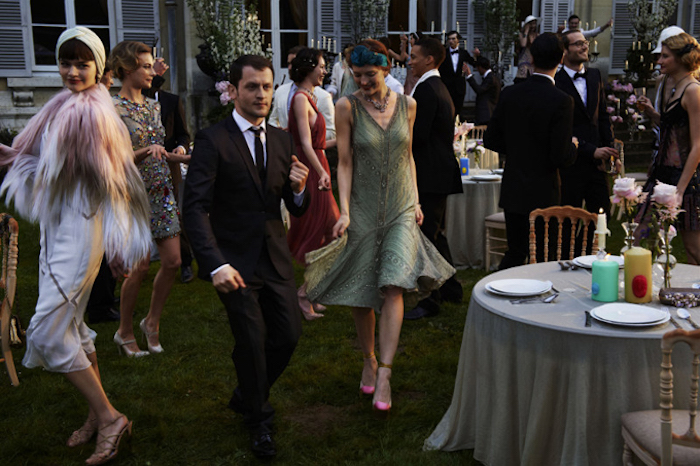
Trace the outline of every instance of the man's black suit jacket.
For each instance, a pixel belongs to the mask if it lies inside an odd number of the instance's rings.
[[[576,152],[572,144],[573,98],[560,90],[545,76],[534,75],[524,81],[503,90],[484,137],[485,147],[505,155],[506,160],[499,204],[501,208],[512,213],[527,215],[533,210],[560,204],[560,182],[558,169],[571,165],[576,160]]]
[[[449,47],[446,47],[446,54],[444,60],[438,69],[440,73],[443,82],[447,88],[452,99],[456,115],[461,111],[466,93],[466,81],[462,72],[463,64],[466,62],[475,67],[475,59],[466,51],[459,48],[459,58],[457,64],[457,70],[454,69]]]
[[[563,67],[555,76],[556,86],[574,98],[573,135],[579,139],[578,157],[574,165],[563,173],[577,177],[586,175],[593,176],[606,176],[597,167],[602,164],[601,160],[593,159],[594,152],[599,147],[611,147],[613,143],[613,134],[611,121],[606,110],[605,93],[604,87],[599,70],[591,67],[586,74],[587,96],[587,105],[584,104],[572,80]]]
[[[196,134],[195,145],[185,185],[184,206],[184,225],[199,266],[200,278],[211,280],[210,272],[227,263],[239,271],[245,282],[251,279],[262,250],[266,247],[274,267],[283,279],[293,279],[293,265],[280,212],[280,200],[284,199],[287,208],[292,215],[299,216],[307,209],[310,194],[307,188],[301,206],[295,204],[289,177],[293,144],[290,134],[267,124],[266,129],[267,162],[266,167],[266,186],[262,186],[256,167],[242,133],[231,115],[224,120]]]
[[[418,193],[449,194],[462,192],[462,186],[459,165],[455,157],[453,148],[454,130],[454,107],[448,91],[439,77],[434,76],[421,83],[415,88],[413,96],[417,104],[416,116],[414,127],[412,150],[416,166]]]
[[[476,125],[487,125],[496,106],[501,92],[501,83],[497,75],[492,71],[482,78],[481,84],[477,83],[473,75],[468,80],[470,85],[477,95],[475,104],[476,110],[475,121]]]

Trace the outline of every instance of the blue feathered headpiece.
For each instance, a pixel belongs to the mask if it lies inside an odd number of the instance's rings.
[[[373,52],[363,45],[359,45],[354,48],[351,57],[352,64],[360,67],[368,65],[380,66],[381,67],[386,67],[388,63],[387,56],[379,53]]]

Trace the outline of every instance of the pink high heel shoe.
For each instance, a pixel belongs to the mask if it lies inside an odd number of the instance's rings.
[[[388,417],[392,405],[391,398],[387,404],[387,402],[383,402],[376,400],[376,392],[373,401],[373,408],[378,417],[384,418]],[[391,370],[393,365],[389,364],[386,364],[379,362],[379,369],[383,368]]]
[[[364,395],[370,395],[374,394],[375,390],[375,386],[373,385],[363,385],[362,381],[361,379],[360,386],[360,393]],[[372,352],[368,354],[363,354],[363,356],[365,360],[370,359],[374,359],[376,355]]]

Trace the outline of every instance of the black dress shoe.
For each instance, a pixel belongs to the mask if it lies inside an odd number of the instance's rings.
[[[187,283],[191,282],[194,278],[194,276],[193,271],[191,266],[182,266],[181,269],[181,282],[183,283]]]
[[[120,313],[117,309],[113,308],[109,308],[101,311],[88,312],[88,319],[90,324],[94,324],[103,322],[120,321]]]
[[[251,434],[251,449],[254,455],[259,458],[273,458],[277,453],[275,443],[270,433],[266,433],[264,434]]]
[[[241,399],[234,393],[234,394],[231,398],[228,404],[228,408],[239,414],[245,414],[245,408]]]
[[[416,307],[409,311],[404,314],[404,320],[417,320],[426,317],[430,317],[435,315],[439,312],[432,312],[420,306],[416,306]]]

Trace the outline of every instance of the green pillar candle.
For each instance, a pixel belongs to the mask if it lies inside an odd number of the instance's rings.
[[[608,260],[598,260],[593,262],[592,267],[592,283],[591,292],[593,300],[603,302],[615,302],[618,298],[618,287],[619,265],[616,261]]]

